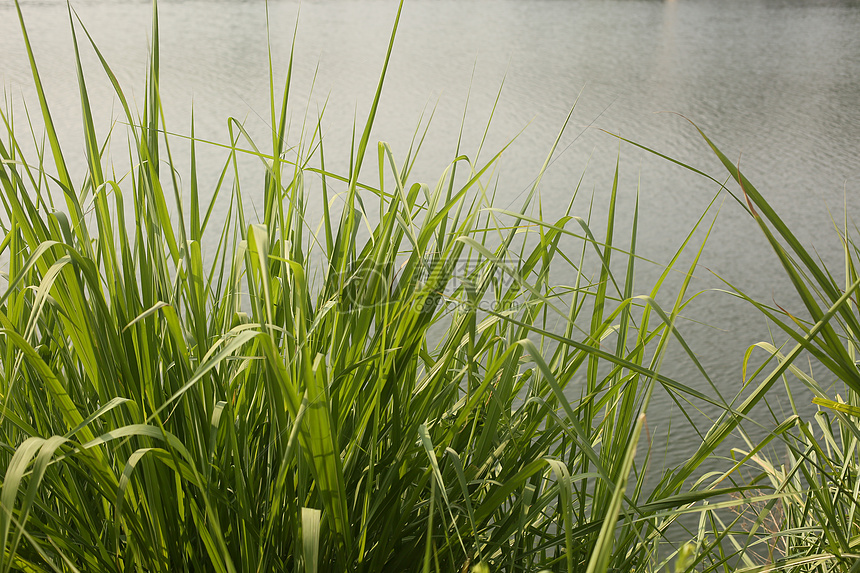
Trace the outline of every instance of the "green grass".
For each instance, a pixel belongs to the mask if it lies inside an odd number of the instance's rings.
[[[47,142],[26,153],[11,106],[1,114],[6,130],[0,141],[0,195],[4,207],[2,252],[9,284],[0,297],[0,476],[0,573],[8,571],[587,571],[651,571],[676,569],[729,567],[728,542],[752,544],[732,528],[704,527],[720,518],[714,507],[745,508],[744,486],[696,477],[705,461],[805,350],[854,385],[853,349],[829,324],[834,317],[851,330],[857,325],[853,266],[846,296],[792,237],[746,180],[745,192],[793,250],[785,265],[801,292],[814,321],[802,331],[759,304],[797,343],[745,404],[732,406],[660,374],[667,345],[679,342],[706,377],[675,325],[691,297],[687,291],[711,220],[704,213],[654,286],[634,291],[638,203],[632,221],[616,221],[618,174],[607,185],[607,221],[575,215],[572,200],[562,217],[545,218],[539,185],[564,130],[563,125],[519,210],[493,207],[494,171],[505,149],[478,165],[462,150],[430,185],[408,180],[420,139],[399,164],[388,145],[369,141],[400,14],[399,9],[367,122],[348,126],[356,139],[345,174],[328,171],[319,121],[303,125],[301,142],[287,144],[291,66],[281,94],[270,63],[271,141],[255,142],[237,120],[231,120],[223,176],[214,190],[197,185],[197,148],[207,142],[168,135],[159,95],[158,8],[153,4],[152,45],[144,105],[134,110],[107,63],[70,8],[86,156],[68,158],[88,168],[83,181],[73,181],[50,114],[17,2]],[[653,449],[642,434],[648,405],[657,386],[680,401],[698,400],[727,412],[689,461],[654,478],[645,475]],[[103,154],[124,125],[98,135],[78,51],[94,49],[122,108],[130,142],[127,165],[108,164]],[[666,539],[667,532],[688,512],[699,512],[703,524],[693,546]],[[824,518],[856,520],[853,507],[829,505],[827,482],[809,494]],[[655,302],[672,275],[681,277],[671,309]],[[571,284],[553,284],[549,270],[562,264],[572,272]],[[171,151],[181,144],[190,156],[190,172],[183,174]],[[209,227],[216,201],[229,206],[223,227]],[[798,533],[790,559],[815,546],[808,535]],[[323,206],[322,221],[308,221],[306,205],[315,199]],[[244,213],[243,195],[262,199],[254,219]],[[801,467],[815,448],[795,435]],[[827,402],[845,429],[853,412]],[[784,500],[786,519],[807,519],[804,505],[790,511]],[[258,159],[258,171],[243,172],[242,155]],[[814,451],[847,468],[837,451]],[[693,263],[681,269],[677,260],[689,249]],[[265,172],[262,190],[245,182]],[[785,486],[765,498],[786,500]],[[853,436],[841,451],[856,456]],[[852,529],[839,550],[851,551]]]
[[[745,389],[750,390],[740,405],[732,404],[710,430],[707,439],[685,465],[690,468],[738,429],[741,440],[732,444],[736,462],[713,480],[711,487],[727,477],[746,471],[751,477],[746,481],[757,488],[740,497],[715,505],[701,514],[700,526],[691,544],[696,555],[687,557],[687,570],[819,572],[860,572],[860,423],[860,361],[860,316],[857,309],[860,280],[856,267],[860,252],[852,236],[858,231],[846,213],[843,221],[833,226],[842,248],[842,269],[832,269],[802,244],[763,195],[702,131],[698,130],[737,186],[736,191],[726,190],[744,208],[758,226],[778,258],[803,307],[792,311],[755,300],[726,280],[727,292],[744,300],[766,317],[775,332],[788,338],[781,345],[770,339],[750,346],[742,360]],[[763,440],[752,440],[741,425],[756,406],[766,406],[773,416],[774,427]],[[789,417],[780,420],[771,404],[774,386],[781,385],[791,410]],[[821,408],[811,421],[802,419],[796,401],[811,400]],[[789,376],[801,382],[811,395],[802,395],[791,387]],[[766,358],[762,366],[752,369],[751,358],[763,351]],[[657,153],[636,143],[628,142],[651,152]]]

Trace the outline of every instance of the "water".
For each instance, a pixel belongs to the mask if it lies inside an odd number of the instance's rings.
[[[464,104],[470,92],[463,149],[473,157],[501,82],[505,84],[482,155],[484,161],[511,138],[518,136],[501,163],[498,206],[516,205],[538,169],[571,106],[579,97],[572,122],[541,188],[545,207],[564,206],[584,170],[586,192],[596,192],[596,219],[601,222],[616,160],[621,155],[620,232],[624,236],[637,186],[641,195],[639,253],[647,259],[665,263],[717,191],[717,185],[619,141],[600,130],[617,133],[723,178],[725,173],[691,125],[672,111],[694,121],[741,166],[807,245],[838,265],[838,243],[830,221],[860,208],[860,3],[853,1],[747,0],[741,1],[533,0],[410,0],[405,7],[372,141],[388,140],[399,159],[405,154],[423,110],[436,111],[413,178],[433,184],[453,156]],[[227,142],[227,116],[235,117],[264,142],[269,111],[265,7],[261,1],[160,1],[162,71],[161,88],[170,128],[188,134],[192,101],[198,137]],[[397,4],[390,0],[310,0],[301,4],[296,43],[292,140],[297,142],[306,107],[313,123],[324,103],[327,158],[333,165],[348,152],[353,118],[363,123],[376,86]],[[713,272],[759,298],[800,309],[754,222],[731,199],[724,201],[691,289],[698,291],[723,286]],[[743,350],[767,336],[766,324],[750,307],[724,294],[708,291],[693,304],[679,327],[722,392],[731,397],[740,387]],[[80,115],[66,4],[55,0],[23,0],[23,9],[54,117],[67,150],[84,150],[79,135]],[[149,2],[83,0],[73,4],[129,94],[142,101],[151,8]],[[12,2],[3,0],[0,4],[0,81],[17,107],[24,96],[35,111],[31,79]],[[284,73],[299,5],[287,0],[270,2],[271,41],[278,78]],[[120,111],[91,51],[84,50],[84,63],[102,137]],[[662,372],[709,394],[709,386],[675,344]],[[659,393],[648,415],[651,429],[682,421],[665,395]],[[675,431],[666,461],[678,460],[699,443],[694,432]],[[214,186],[223,151],[203,149],[202,185]],[[637,292],[647,292],[660,267],[641,264]],[[588,198],[577,203],[577,214],[584,214]],[[659,300],[671,308],[672,295]],[[121,164],[124,150],[114,150]]]

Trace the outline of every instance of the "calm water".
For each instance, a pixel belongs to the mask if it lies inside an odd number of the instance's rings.
[[[769,197],[803,240],[838,263],[830,216],[860,213],[860,7],[857,1],[746,0],[742,1],[530,0],[410,0],[405,8],[374,134],[403,158],[423,110],[437,109],[413,178],[433,184],[452,157],[464,104],[471,83],[464,149],[473,156],[502,79],[505,84],[483,155],[485,159],[527,125],[501,163],[498,206],[513,205],[534,176],[572,104],[581,95],[558,157],[546,175],[542,190],[545,208],[566,205],[578,177],[586,171],[584,189],[595,192],[598,220],[620,152],[622,234],[638,186],[641,196],[640,255],[665,263],[717,191],[714,184],[613,139],[597,128],[613,131],[724,178],[723,172],[690,125],[669,110],[695,120]],[[265,5],[260,1],[161,1],[162,93],[172,131],[188,133],[192,101],[200,137],[226,142],[228,115],[245,121],[250,131],[265,141],[268,93]],[[296,49],[292,140],[297,141],[306,107],[312,119],[328,100],[324,122],[329,163],[348,153],[352,118],[364,119],[377,81],[397,5],[393,0],[310,0],[301,4]],[[753,223],[731,199],[724,202],[693,285],[697,291],[721,286],[710,270],[757,296],[797,309],[778,266]],[[706,292],[692,306],[680,327],[714,380],[728,397],[740,388],[743,350],[768,336],[765,324],[751,309],[725,294]],[[68,148],[84,149],[77,135],[80,117],[66,3],[53,0],[21,0],[55,119]],[[151,7],[148,2],[79,0],[73,3],[127,91],[142,100]],[[18,109],[23,96],[35,110],[30,77],[12,2],[0,0],[0,80]],[[276,0],[269,5],[275,69],[284,71],[299,4]],[[96,62],[85,49],[91,97],[101,111],[102,135],[118,111]],[[706,392],[709,386],[676,349],[666,361],[663,372]],[[698,444],[694,432],[673,432],[669,462]],[[651,427],[664,426],[673,411],[666,396],[660,395],[648,415]],[[646,292],[660,267],[641,265],[637,292]],[[222,152],[212,150],[203,160],[212,186]],[[589,203],[586,196],[575,214],[584,215]],[[660,299],[669,308],[674,296]]]

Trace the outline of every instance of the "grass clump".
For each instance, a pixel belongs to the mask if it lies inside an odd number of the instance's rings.
[[[834,227],[843,252],[841,269],[834,270],[801,243],[773,206],[713,142],[697,127],[701,136],[726,169],[737,190],[725,189],[757,223],[795,290],[800,308],[792,310],[756,300],[726,280],[727,292],[753,306],[787,341],[778,345],[773,339],[750,345],[743,359],[744,387],[710,429],[701,446],[680,469],[677,476],[685,476],[732,436],[733,463],[724,471],[708,476],[705,490],[746,471],[748,488],[731,494],[728,500],[701,507],[698,531],[692,531],[692,540],[678,553],[677,571],[729,570],[750,573],[776,571],[796,573],[817,572],[852,572],[860,570],[860,558],[857,553],[860,528],[860,455],[858,451],[860,408],[860,318],[858,304],[860,250],[853,238],[857,231],[847,216]],[[764,407],[773,415],[774,426],[763,439],[753,439],[742,427],[756,407]],[[789,378],[799,381],[820,408],[811,421],[804,419],[797,402],[808,398],[799,395]],[[791,414],[783,420],[776,415],[775,399],[789,404]],[[765,352],[764,363],[752,368],[753,355]],[[674,476],[661,482],[673,488],[680,484]],[[693,167],[670,159],[683,167],[711,178]],[[649,152],[662,155],[637,143],[626,141]]]
[[[746,470],[757,489],[702,514],[701,526],[695,540],[700,553],[687,570],[731,569],[750,573],[767,571],[804,572],[852,572],[860,570],[858,547],[860,528],[860,454],[857,449],[860,437],[860,361],[860,316],[857,309],[860,280],[857,263],[860,253],[853,237],[857,231],[846,215],[842,223],[833,225],[842,248],[842,268],[833,269],[803,245],[764,196],[704,133],[699,132],[737,185],[737,192],[729,191],[755,221],[778,258],[797,295],[799,308],[790,310],[753,299],[727,281],[731,293],[755,307],[787,341],[778,345],[772,340],[759,342],[748,349],[743,361],[745,384],[752,389],[739,406],[730,408],[710,431],[709,438],[715,442],[724,440],[759,403],[774,413],[782,409],[770,407],[774,399],[787,401],[791,414],[783,420],[774,415],[775,427],[764,439],[754,440],[742,432],[744,443],[735,446],[735,464],[716,480]],[[811,421],[803,418],[796,402],[809,399],[792,388],[789,378],[799,381],[820,408]],[[764,351],[765,362],[752,372],[751,357]],[[784,389],[783,398],[774,398],[775,389]],[[729,517],[718,510],[727,508],[734,510]],[[700,451],[707,451],[707,439]]]
[[[198,188],[194,129],[187,140],[191,171],[182,187],[159,97],[158,16],[154,5],[151,56],[142,112],[134,112],[108,64],[70,10],[82,110],[87,172],[82,182],[71,180],[18,7],[48,143],[27,156],[9,110],[2,114],[7,140],[0,142],[0,192],[5,210],[3,252],[10,282],[0,298],[0,366],[1,571],[32,571],[625,571],[661,569],[671,560],[657,550],[682,507],[742,487],[683,488],[705,454],[660,479],[658,487],[645,491],[650,445],[642,439],[646,408],[655,387],[725,408],[723,404],[659,373],[661,361],[676,324],[699,252],[682,280],[675,306],[663,310],[654,302],[678,256],[646,296],[635,294],[636,218],[629,239],[617,237],[615,172],[604,235],[597,241],[591,220],[567,212],[553,221],[541,217],[539,185],[548,158],[519,211],[494,208],[488,197],[490,175],[502,152],[481,166],[458,154],[433,186],[409,182],[411,159],[399,165],[386,144],[378,144],[373,184],[360,176],[372,150],[370,135],[394,38],[394,32],[367,122],[360,130],[345,175],[327,170],[319,124],[308,127],[306,140],[290,148],[285,141],[290,85],[289,69],[282,98],[277,98],[271,71],[271,149],[266,151],[233,119],[223,177],[215,190]],[[102,157],[111,137],[98,139],[78,53],[85,44],[95,51],[123,109],[130,145],[123,176]],[[258,158],[265,173],[259,219],[246,217],[240,154]],[[305,218],[313,179],[324,208],[320,232]],[[549,268],[558,259],[575,269],[572,285],[553,285]],[[208,228],[217,198],[230,203],[223,228]],[[216,237],[212,265],[204,265],[203,237]]]

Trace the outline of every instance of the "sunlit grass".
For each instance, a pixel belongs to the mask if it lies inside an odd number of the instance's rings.
[[[681,570],[785,571],[790,572],[852,572],[860,570],[860,453],[858,447],[860,436],[860,370],[857,356],[860,349],[860,316],[857,309],[860,280],[856,267],[860,252],[853,237],[858,231],[846,212],[843,222],[834,222],[834,232],[842,245],[843,263],[841,269],[828,268],[818,253],[814,254],[800,242],[775,209],[741,171],[700,129],[699,133],[729,173],[736,187],[726,191],[744,208],[763,233],[798,296],[802,308],[790,310],[755,300],[726,280],[729,293],[744,300],[770,321],[774,338],[751,345],[743,359],[743,376],[749,391],[739,405],[732,404],[710,430],[707,439],[683,467],[692,468],[727,440],[734,452],[735,464],[713,477],[713,485],[732,475],[746,473],[756,488],[721,504],[713,504],[702,516]],[[772,414],[783,409],[769,407],[775,394],[784,396],[791,413],[786,419],[775,418],[776,425],[763,440],[754,440],[742,431],[743,422],[758,404],[768,406]],[[811,421],[799,415],[798,400],[811,400],[821,408]],[[789,376],[801,382],[810,394],[800,394],[788,381]],[[764,364],[752,369],[751,358],[763,351],[766,357]],[[775,385],[784,388],[785,394],[774,393]],[[775,343],[777,336],[787,337],[786,342]],[[729,437],[734,430],[741,430],[740,436]],[[675,162],[696,172],[691,166]]]
[[[676,327],[702,246],[709,219],[703,214],[656,284],[634,291],[638,203],[632,221],[616,220],[618,173],[607,184],[608,217],[604,224],[573,212],[573,201],[547,214],[540,203],[540,182],[564,130],[563,125],[519,210],[492,207],[493,168],[504,159],[502,148],[484,165],[461,151],[430,185],[408,180],[414,154],[401,164],[387,145],[369,141],[400,14],[399,8],[369,117],[363,126],[342,126],[356,135],[347,173],[328,171],[319,122],[305,125],[303,142],[288,147],[285,139],[290,101],[290,69],[281,96],[270,68],[271,141],[263,145],[231,119],[224,183],[214,190],[197,185],[197,139],[169,137],[159,96],[158,18],[155,5],[145,104],[137,113],[100,52],[70,9],[86,154],[87,175],[74,182],[53,124],[18,5],[47,143],[27,156],[9,108],[1,115],[7,131],[0,141],[0,182],[4,211],[2,252],[10,282],[0,298],[0,369],[2,373],[0,571],[487,571],[630,571],[668,568],[676,550],[663,536],[684,510],[699,501],[745,490],[728,483],[708,488],[690,485],[690,478],[747,411],[736,407],[688,462],[645,486],[651,448],[642,432],[649,401],[658,385],[676,396],[729,408],[718,395],[708,396],[659,373],[668,343],[678,341],[696,362]],[[78,50],[94,49],[122,108],[131,143],[127,166],[106,165],[106,134],[96,133]],[[252,154],[265,176],[263,188],[249,190],[238,154]],[[655,301],[672,272],[681,277],[674,306],[662,309]],[[306,220],[310,192],[321,194],[322,221]],[[550,282],[552,264],[575,270],[570,285]],[[223,228],[209,228],[215,201],[229,205]],[[191,173],[181,173],[171,149],[187,145]],[[243,196],[263,197],[259,214],[244,213]],[[204,264],[203,243],[218,246],[210,264]],[[678,259],[688,248],[694,256],[689,267],[679,268]]]

